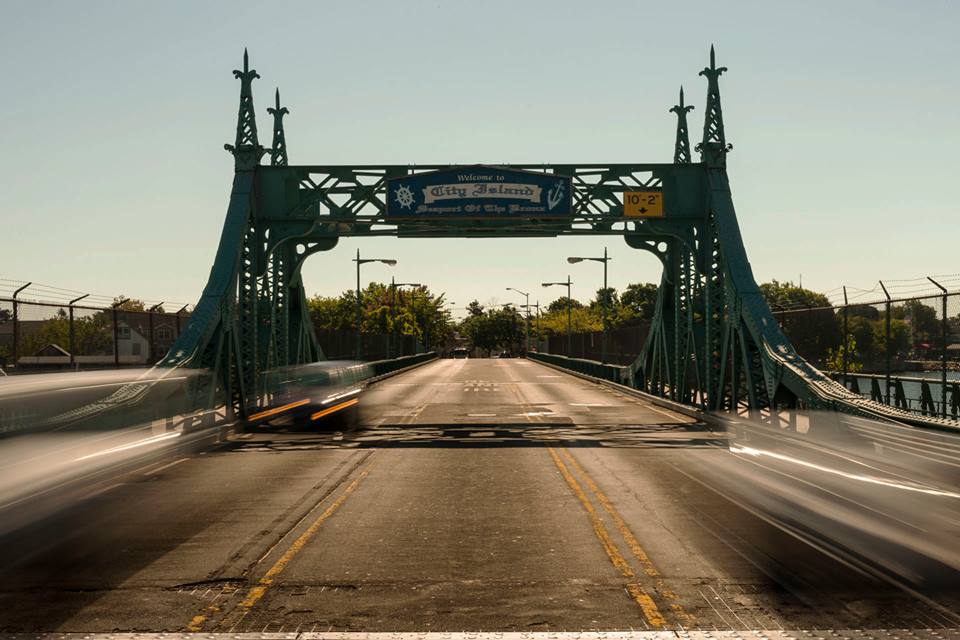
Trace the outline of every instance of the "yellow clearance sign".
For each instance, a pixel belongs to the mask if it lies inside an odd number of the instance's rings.
[[[624,193],[624,217],[663,217],[663,195],[661,191],[629,191]]]

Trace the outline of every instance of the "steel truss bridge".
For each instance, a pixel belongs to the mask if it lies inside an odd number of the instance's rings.
[[[553,237],[563,235],[622,235],[628,246],[655,254],[664,266],[651,332],[641,355],[628,369],[625,382],[646,392],[711,411],[745,411],[769,421],[791,420],[798,410],[821,409],[930,426],[956,424],[939,418],[917,416],[855,395],[803,360],[780,330],[755,281],[738,226],[725,161],[727,152],[718,78],[728,69],[716,66],[712,47],[709,65],[699,73],[708,80],[699,161],[693,162],[687,124],[688,111],[681,88],[679,103],[670,110],[676,115],[676,139],[672,164],[577,164],[509,165],[505,168],[568,176],[573,187],[572,215],[565,219],[516,218],[509,221],[472,218],[388,219],[385,188],[388,180],[449,167],[386,165],[342,166],[289,164],[283,118],[289,113],[276,93],[275,105],[267,110],[272,117],[272,147],[260,145],[253,101],[252,82],[260,76],[251,68],[245,51],[243,69],[233,71],[241,86],[235,144],[226,146],[235,159],[234,180],[223,229],[210,277],[189,324],[158,367],[204,369],[212,373],[192,390],[199,407],[226,406],[228,413],[244,418],[269,402],[264,373],[274,368],[323,360],[307,311],[300,267],[311,254],[332,249],[343,236],[435,237]],[[664,213],[659,219],[624,216],[624,192],[638,190],[661,191]],[[131,389],[120,400],[134,400],[143,391]],[[260,163],[269,154],[269,165]]]

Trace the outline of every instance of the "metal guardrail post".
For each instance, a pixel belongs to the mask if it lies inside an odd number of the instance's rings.
[[[165,302],[161,302],[151,307],[148,311],[148,325],[149,335],[148,354],[149,364],[152,366],[155,362],[155,324],[154,319],[155,313]]]
[[[942,294],[941,301],[942,305],[941,342],[941,389],[942,417],[947,418],[947,339],[948,331],[947,308],[947,289],[930,277],[926,278],[941,290]]]
[[[179,309],[176,313],[176,322],[177,338],[179,338],[181,331],[181,314],[186,310],[189,305],[185,305]]]
[[[890,406],[891,376],[891,298],[885,286],[882,281],[878,281],[886,297],[885,308],[885,338],[886,342],[885,351],[885,403]]]
[[[848,387],[848,362],[849,340],[848,314],[849,306],[846,287],[844,285],[843,290],[844,301],[843,316],[843,343],[842,362],[843,384],[845,388]]]
[[[75,331],[74,304],[89,296],[91,294],[85,294],[73,299],[68,302],[69,316],[69,341],[70,361],[69,359],[71,370],[75,365],[75,352],[76,348],[75,343]]]
[[[119,341],[118,312],[118,307],[129,300],[122,298],[112,304],[112,317],[113,339],[114,361],[115,367],[119,369]]]
[[[19,349],[19,329],[18,306],[17,295],[30,286],[31,286],[32,282],[28,282],[28,283],[20,287],[13,294],[12,298],[13,334],[13,340],[12,357],[14,369],[18,367]]]

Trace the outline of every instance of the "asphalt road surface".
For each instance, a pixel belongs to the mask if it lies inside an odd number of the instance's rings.
[[[344,433],[276,424],[210,449],[129,473],[96,488],[76,507],[2,541],[0,568],[0,631],[197,631],[208,632],[383,631],[510,631],[712,629],[747,630],[816,629],[941,629],[958,627],[956,600],[950,592],[909,592],[851,569],[842,557],[832,557],[801,541],[769,519],[713,488],[702,473],[723,450],[724,435],[686,417],[527,360],[440,360],[380,383],[364,397],[360,428]]]

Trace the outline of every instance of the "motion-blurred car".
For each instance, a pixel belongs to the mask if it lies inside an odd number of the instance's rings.
[[[349,361],[326,361],[276,369],[267,373],[266,387],[272,399],[267,407],[250,415],[247,420],[248,425],[290,419],[298,423],[314,423],[325,426],[353,426],[357,416],[357,409],[363,389],[373,374],[372,367],[368,363]]]
[[[469,349],[465,347],[458,347],[453,349],[451,353],[453,358],[460,358],[464,359],[469,358]]]

